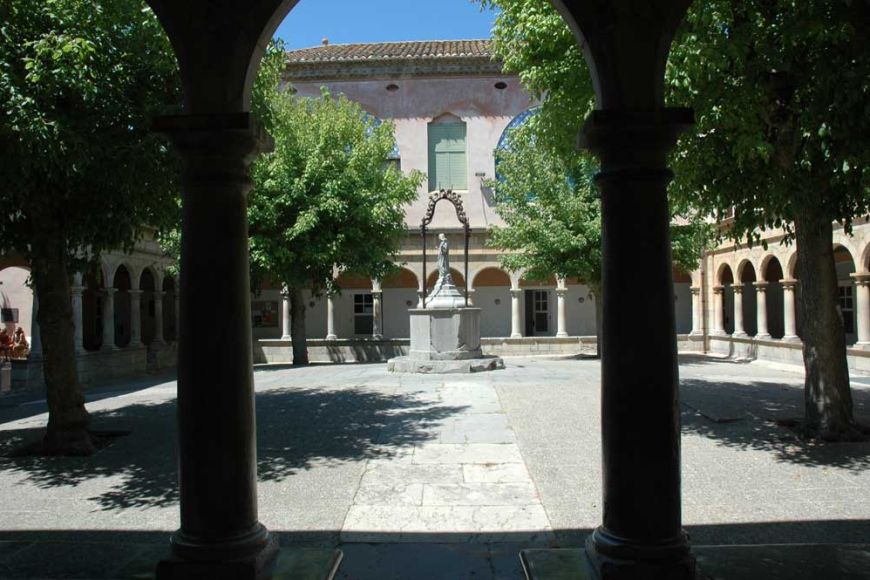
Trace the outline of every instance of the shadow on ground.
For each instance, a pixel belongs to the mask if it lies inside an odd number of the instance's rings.
[[[518,556],[520,550],[553,546],[524,542],[527,533],[488,534],[487,542],[466,542],[467,535],[433,534],[420,542],[407,543],[385,533],[381,542],[337,542],[337,530],[298,533],[292,530],[271,530],[283,548],[339,548],[345,554],[336,578],[343,580],[375,580],[438,579],[522,580],[524,576]],[[728,580],[771,579],[776,580],[817,579],[821,570],[827,578],[847,578],[864,580],[870,577],[870,571],[863,565],[857,574],[842,573],[855,568],[856,562],[842,562],[829,552],[810,552],[805,544],[846,544],[870,536],[870,520],[822,520],[795,522],[775,522],[690,526],[687,530],[706,569],[726,572],[713,577]],[[57,579],[76,578],[106,579],[149,578],[159,560],[168,555],[169,532],[140,532],[120,529],[67,531],[51,530],[0,532],[0,577],[12,580],[37,577]],[[557,547],[582,547],[590,529],[555,530],[565,540]],[[780,544],[761,556],[774,554],[775,560],[757,556],[755,566],[746,566],[752,559],[742,550],[745,546]],[[811,554],[809,563],[801,554]],[[728,572],[741,567],[735,575]]]
[[[777,421],[802,418],[803,414],[803,386],[763,381],[741,383],[716,380],[682,379],[680,387],[682,433],[694,434],[716,440],[725,446],[771,452],[779,461],[814,466],[832,466],[857,472],[870,468],[870,442],[854,442],[832,443],[803,440],[792,431],[778,425]],[[852,388],[855,419],[864,424],[870,423],[870,390]]]
[[[406,395],[391,395],[358,389],[292,389],[257,393],[258,453],[258,473],[260,481],[280,481],[300,470],[327,463],[391,457],[400,450],[424,442],[432,437],[426,429],[465,408],[424,403]],[[92,413],[95,429],[128,430],[133,432],[90,457],[7,457],[14,449],[41,436],[43,430],[0,431],[0,471],[26,474],[26,482],[40,488],[73,487],[95,478],[112,477],[111,489],[92,498],[103,510],[172,505],[177,502],[176,431],[175,400],[153,404],[137,404],[110,411]]]

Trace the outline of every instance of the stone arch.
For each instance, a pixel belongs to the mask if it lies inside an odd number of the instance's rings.
[[[743,259],[738,265],[736,269],[737,279],[744,283],[751,282],[756,280],[756,274],[754,264],[748,259]]]
[[[734,278],[732,270],[729,264],[725,263],[722,263],[717,270],[716,281],[718,285],[724,286],[729,284],[733,284]]]
[[[545,279],[541,280],[533,279],[526,276],[521,277],[519,281],[519,285],[521,288],[528,287],[543,287],[541,286],[550,287],[556,287],[558,283],[555,275],[551,275]]]
[[[796,269],[797,265],[797,251],[793,250],[788,256],[786,263],[786,268],[784,274],[787,279],[797,279],[797,273]]]
[[[860,262],[860,267],[865,271],[870,271],[870,238],[865,245],[864,249],[861,253]]]
[[[147,265],[140,274],[139,283],[140,290],[142,293],[140,299],[140,321],[141,327],[140,331],[142,343],[147,346],[151,344],[155,337],[156,331],[156,319],[155,292],[157,289],[157,284],[158,274],[155,268]]]
[[[723,287],[722,296],[722,316],[723,328],[726,334],[732,334],[734,331],[734,293],[733,288],[735,280],[732,268],[728,263],[723,263],[718,267],[716,278],[717,285]]]
[[[131,335],[131,325],[132,321],[130,291],[132,287],[132,275],[129,266],[125,263],[120,263],[114,270],[111,280],[112,282],[111,287],[116,290],[113,300],[114,302],[114,314],[115,346],[122,348],[130,345]]]
[[[838,303],[842,317],[844,332],[847,346],[853,344],[857,341],[856,296],[854,283],[851,276],[856,270],[856,264],[852,252],[844,244],[834,243],[834,261],[837,278]]]
[[[471,277],[472,281],[470,285],[474,306],[481,308],[481,336],[490,337],[506,337],[511,335],[511,291],[512,283],[510,275],[500,268],[489,266],[480,269]]]
[[[767,254],[762,261],[759,278],[767,283],[766,294],[766,307],[768,327],[768,332],[772,338],[782,338],[784,334],[784,300],[783,289],[781,281],[785,276],[780,260],[772,254]]]
[[[176,316],[176,303],[177,287],[175,279],[172,275],[165,275],[162,282],[162,293],[163,335],[164,341],[169,342],[177,340],[178,328],[178,322]]]
[[[418,277],[414,272],[407,268],[402,267],[397,271],[385,277],[381,284],[381,289],[396,289],[400,288],[417,290],[419,287],[419,282]]]
[[[743,328],[745,333],[750,336],[755,336],[757,333],[757,290],[754,284],[758,279],[753,261],[745,259],[738,264],[737,271],[737,280],[734,285],[741,287],[742,297],[742,310]]]
[[[341,272],[336,279],[336,283],[341,290],[350,289],[366,289],[371,290],[373,287],[371,279],[366,276],[345,272]]]
[[[480,287],[497,287],[502,286],[510,288],[511,284],[510,276],[504,270],[494,267],[484,267],[476,272],[472,278],[472,283],[470,287],[476,289]]]
[[[105,286],[105,270],[102,263],[91,263],[83,274],[82,283],[83,287],[82,298],[82,336],[84,349],[90,351],[99,350],[103,344],[103,311],[104,295],[103,290]]]

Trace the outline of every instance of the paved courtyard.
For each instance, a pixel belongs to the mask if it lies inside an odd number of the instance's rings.
[[[420,577],[443,578],[521,578],[517,552],[520,547],[580,545],[584,536],[601,521],[601,479],[599,426],[599,361],[507,358],[507,370],[471,375],[392,375],[380,364],[357,365],[269,366],[256,369],[260,519],[287,545],[340,546],[345,555],[340,578],[401,578]],[[867,542],[870,527],[870,442],[817,445],[801,442],[774,421],[802,414],[802,377],[798,369],[696,356],[681,357],[684,522],[696,545],[715,544]],[[0,458],[0,577],[75,576],[134,576],[165,551],[167,534],[178,526],[175,460],[175,381],[158,379],[105,386],[88,393],[96,429],[124,433],[91,458]],[[0,398],[0,453],[36,435],[46,422],[45,403],[34,395]],[[857,417],[870,424],[870,377],[852,377]],[[97,560],[63,549],[70,540],[118,550]]]

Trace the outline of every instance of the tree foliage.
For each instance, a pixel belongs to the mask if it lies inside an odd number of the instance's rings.
[[[737,240],[759,240],[764,229],[782,228],[793,238],[795,222],[810,212],[826,220],[843,222],[848,231],[853,218],[870,212],[870,47],[866,32],[870,17],[870,1],[848,0],[792,2],[714,0],[693,5],[671,55],[667,70],[673,103],[695,107],[697,126],[682,139],[674,164],[677,177],[671,191],[682,200],[712,214],[735,208],[735,217],[727,235]]]
[[[0,6],[0,95],[3,115],[0,119],[0,203],[0,251],[19,253],[31,264],[31,278],[39,303],[38,318],[42,337],[49,417],[45,446],[47,452],[88,453],[93,450],[87,431],[89,420],[77,378],[70,297],[70,273],[109,248],[131,249],[142,223],[162,228],[177,217],[176,165],[165,142],[150,131],[153,117],[179,101],[180,86],[170,45],[155,17],[141,0],[84,1],[80,0],[4,0]]]

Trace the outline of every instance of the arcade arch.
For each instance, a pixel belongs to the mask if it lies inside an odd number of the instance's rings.
[[[408,309],[417,307],[419,302],[419,290],[420,284],[417,275],[409,269],[402,267],[396,272],[386,277],[381,283],[384,304],[383,313],[383,335],[392,338],[406,338],[410,336],[410,323]]]
[[[488,337],[508,337],[511,333],[511,283],[510,276],[501,269],[493,267],[486,267],[477,272],[472,279],[470,288],[473,298],[473,305],[482,308],[481,319],[481,336]]]

